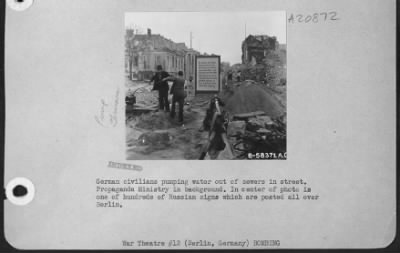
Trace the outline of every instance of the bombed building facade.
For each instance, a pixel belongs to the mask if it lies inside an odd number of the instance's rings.
[[[275,36],[261,35],[248,35],[242,43],[242,66],[241,70],[243,79],[248,79],[263,82],[273,86],[286,83],[286,45],[284,44],[280,45]]]
[[[268,55],[268,51],[275,50],[279,49],[279,44],[276,37],[270,37],[266,35],[249,35],[242,43],[242,64],[246,64],[250,63],[254,65],[260,63],[262,63],[263,59]]]
[[[186,46],[185,43],[177,43],[164,37],[159,34],[152,34],[150,29],[147,30],[147,34],[138,34],[132,29],[127,29],[126,34],[125,67],[130,79],[136,79],[141,80],[150,79],[154,73],[157,66],[161,65],[165,71],[175,75],[180,71],[184,71],[184,75],[187,80],[190,76],[194,76],[195,70],[195,56],[200,54],[200,53]]]

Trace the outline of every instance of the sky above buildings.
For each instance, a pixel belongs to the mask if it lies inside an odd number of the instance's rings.
[[[286,13],[281,11],[255,12],[250,12],[133,12],[125,14],[125,26],[130,28],[139,29],[141,33],[147,33],[147,28],[150,28],[153,34],[159,34],[175,42],[184,42],[189,48],[190,44],[190,32],[192,32],[192,48],[203,53],[221,55],[221,61],[229,62],[233,64],[241,62],[241,46],[246,34],[276,36],[280,44],[286,44]]]

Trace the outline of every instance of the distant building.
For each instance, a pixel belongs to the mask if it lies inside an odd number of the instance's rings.
[[[188,49],[184,51],[186,52],[185,58],[185,61],[184,75],[186,79],[189,79],[190,76],[194,78],[193,79],[195,78],[195,57],[201,54],[197,51],[192,49]]]
[[[146,79],[150,79],[154,73],[157,65],[161,65],[165,71],[175,75],[180,71],[184,71],[185,78],[189,79],[189,76],[193,76],[195,72],[195,56],[201,54],[195,50],[187,48],[185,43],[176,43],[166,38],[159,34],[152,34],[150,29],[148,29],[147,34],[135,34],[134,30],[128,29],[126,32],[126,49],[125,53],[126,63],[125,62],[126,70],[130,74],[131,78],[134,77],[140,80]]]
[[[267,35],[249,35],[242,43],[242,64],[250,64],[254,65],[262,63],[263,59],[267,56],[268,51],[275,50],[279,49],[279,44],[276,37],[271,37]]]

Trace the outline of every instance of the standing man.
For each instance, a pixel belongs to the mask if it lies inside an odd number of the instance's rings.
[[[232,76],[233,78],[233,75],[231,71],[228,72],[228,78],[227,76],[228,82],[228,83],[232,81],[233,80]]]
[[[180,71],[178,73],[178,77],[173,77],[171,76],[163,79],[163,81],[173,81],[173,84],[171,88],[170,94],[174,95],[173,96],[172,101],[172,107],[170,115],[172,119],[173,118],[175,117],[175,109],[176,103],[178,103],[179,109],[179,117],[178,121],[179,123],[183,123],[183,110],[185,95],[185,80],[183,77],[183,73],[184,72]]]
[[[151,78],[150,82],[153,82],[153,89],[151,90],[158,90],[159,94],[159,109],[168,112],[170,111],[168,97],[168,93],[169,87],[168,82],[163,80],[164,78],[171,76],[165,70],[164,72],[161,65],[158,65],[156,74]]]
[[[241,73],[240,69],[237,73],[237,82],[240,82],[241,80]]]

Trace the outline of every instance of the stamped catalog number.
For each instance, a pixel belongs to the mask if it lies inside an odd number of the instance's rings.
[[[314,23],[331,21],[335,21],[339,20],[338,15],[336,11],[331,11],[329,12],[324,12],[311,14],[307,15],[300,14],[294,15],[296,14],[291,14],[289,17],[288,22],[293,24],[297,22],[298,23],[307,23],[311,22]]]

